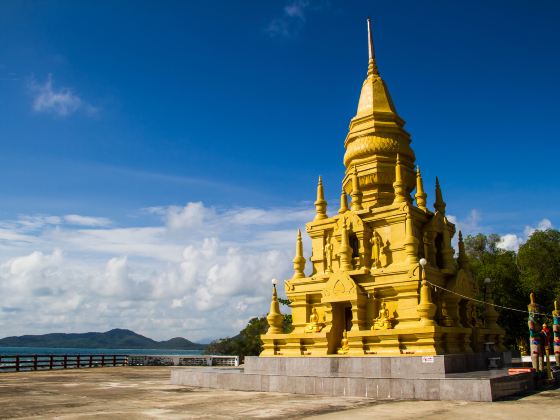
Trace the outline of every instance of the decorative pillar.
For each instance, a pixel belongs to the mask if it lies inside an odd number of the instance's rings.
[[[354,166],[352,177],[351,208],[352,211],[358,211],[363,209],[362,204],[362,197],[363,195],[361,191],[360,191],[358,175],[356,166]]]
[[[342,190],[340,200],[340,207],[338,211],[339,214],[343,214],[350,210],[348,208],[347,195],[343,188]]]
[[[352,270],[352,260],[351,258],[352,254],[352,250],[349,244],[348,235],[345,219],[342,220],[341,235],[341,243],[339,249],[340,268],[344,271],[348,271]]]
[[[406,186],[402,178],[402,171],[399,152],[397,154],[395,170],[395,181],[393,184],[395,197],[393,203],[397,203],[408,202],[410,198],[406,190]]]
[[[327,207],[327,203],[324,198],[324,191],[321,176],[319,176],[318,184],[317,189],[317,198],[314,204],[316,209],[316,214],[314,220],[319,220],[329,218],[326,211]]]
[[[406,216],[406,226],[405,224],[406,232],[405,246],[407,257],[407,263],[416,265],[418,261],[418,245],[419,241],[414,234],[414,227],[412,214],[412,210],[409,208],[408,214]]]
[[[553,347],[556,364],[557,367],[560,367],[560,311],[558,308],[558,301],[554,300],[554,310],[552,314],[553,316]]]
[[[436,305],[432,302],[431,297],[430,289],[427,280],[426,272],[425,268],[427,261],[423,258],[419,261],[422,268],[422,281],[420,291],[420,300],[417,309],[421,324],[425,326],[435,326],[434,316],[436,311]]]
[[[298,228],[298,232],[296,244],[296,254],[293,260],[293,264],[294,272],[293,279],[301,278],[305,278],[304,270],[306,261],[303,255],[303,246],[302,241],[301,232]]]
[[[267,320],[269,327],[267,334],[280,334],[284,331],[282,330],[283,322],[283,316],[280,311],[279,303],[277,297],[276,283],[278,282],[274,278],[272,281],[273,288],[272,297],[269,313],[267,316]]]
[[[541,338],[541,326],[539,320],[539,306],[535,301],[535,297],[534,293],[530,293],[530,303],[528,306],[529,316],[528,320],[529,334],[530,352],[533,368],[540,372],[543,370],[543,350]]]

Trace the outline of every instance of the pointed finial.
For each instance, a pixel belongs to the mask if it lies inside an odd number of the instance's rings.
[[[556,299],[554,302],[554,310],[552,314],[554,318],[555,316],[556,318],[560,317],[560,312],[558,302]],[[558,321],[560,321],[559,319]]]
[[[376,64],[374,47],[372,34],[371,27],[371,20],[368,16],[367,20],[368,34],[368,54],[369,58],[368,67],[368,76],[373,75],[380,75]]]
[[[435,194],[436,196],[434,206],[435,209],[442,214],[445,214],[446,203],[443,201],[442,194],[440,186],[438,177],[436,175],[436,181]]]
[[[409,201],[409,197],[405,189],[405,185],[402,178],[402,170],[400,158],[400,154],[397,153],[395,169],[395,180],[393,184],[394,190],[394,194],[395,194],[393,203],[400,203]]]
[[[340,207],[338,211],[339,214],[342,214],[348,211],[349,210],[348,208],[347,195],[344,189],[342,189],[340,200]]]
[[[458,255],[458,264],[460,268],[467,268],[468,264],[468,258],[466,254],[465,247],[463,240],[463,236],[461,231],[459,231],[458,236],[458,246],[459,250]]]
[[[352,197],[351,205],[351,209],[354,211],[363,210],[362,203],[362,197],[363,195],[361,191],[360,191],[358,174],[356,165],[354,167],[352,177],[352,186],[351,199]]]
[[[273,288],[272,296],[269,313],[267,316],[267,320],[269,327],[267,334],[278,334],[282,333],[282,325],[283,317],[280,311],[279,302],[277,297],[277,293],[276,286],[277,280],[273,278],[272,282]]]
[[[317,189],[317,198],[314,204],[316,209],[316,215],[314,220],[319,220],[328,218],[326,211],[327,207],[327,203],[324,198],[324,190],[321,176],[319,176],[318,184]]]
[[[303,255],[303,245],[302,241],[301,232],[298,228],[298,232],[296,244],[296,254],[293,260],[294,274],[292,278],[296,279],[297,278],[305,278],[304,270],[306,261]]]
[[[423,182],[419,166],[417,166],[416,175],[416,192],[415,196],[417,207],[424,211],[426,211],[427,210],[426,203],[427,194],[425,192],[423,186]]]

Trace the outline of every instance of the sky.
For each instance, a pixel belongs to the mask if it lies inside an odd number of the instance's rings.
[[[0,336],[62,332],[106,331],[112,328],[128,328],[157,340],[180,336],[199,341],[236,334],[251,317],[266,314],[270,298],[270,278],[290,278],[297,229],[313,218],[317,176],[322,175],[331,212],[335,211],[343,173],[343,144],[367,70],[366,16],[371,16],[378,66],[411,137],[430,202],[436,174],[440,179],[449,216],[465,234],[498,233],[504,249],[517,249],[533,231],[560,225],[559,146],[560,3],[556,1],[342,1],[328,0],[230,1],[4,1],[0,2],[0,330]]]

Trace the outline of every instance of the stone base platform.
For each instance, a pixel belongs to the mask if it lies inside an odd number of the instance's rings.
[[[535,382],[531,372],[508,376],[507,369],[487,370],[489,353],[459,355],[392,357],[273,357],[247,357],[243,368],[201,368],[173,367],[171,373],[171,384],[210,388],[249,391],[279,392],[301,394],[364,397],[380,399],[492,401],[508,396],[534,390]],[[503,367],[504,358],[503,354],[499,361]]]

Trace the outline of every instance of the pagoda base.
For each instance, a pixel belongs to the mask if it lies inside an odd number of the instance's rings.
[[[345,355],[352,356],[378,355],[383,356],[414,355],[418,356],[427,355],[440,355],[469,353],[486,351],[485,344],[491,345],[493,351],[505,351],[503,344],[503,330],[499,329],[494,330],[481,328],[443,327],[435,325],[433,326],[420,326],[380,330],[359,330],[347,332],[348,346]],[[282,356],[292,357],[304,356],[322,357],[337,353],[340,340],[329,332],[324,331],[316,333],[299,333],[293,332],[285,334],[267,334],[260,336],[263,343],[263,351],[260,356],[264,357],[271,356],[275,357]]]
[[[434,356],[374,356],[358,357],[340,356],[318,357],[247,357],[243,368],[203,368],[173,367],[171,374],[171,382],[176,385],[248,391],[278,392],[317,395],[330,395],[373,398],[379,399],[444,400],[491,401],[508,396],[534,390],[535,384],[532,372],[509,376],[506,369],[488,370],[489,358],[495,358],[502,367],[510,360],[509,353],[471,353]]]

